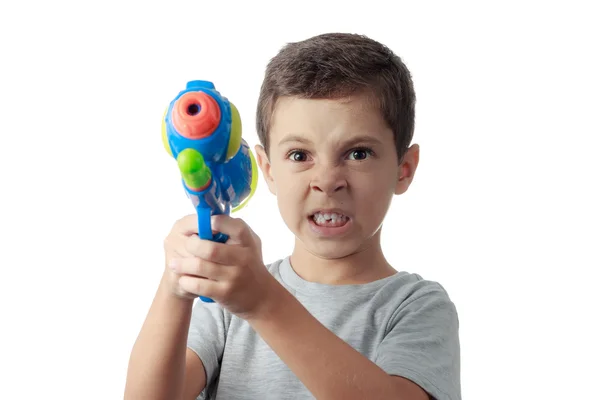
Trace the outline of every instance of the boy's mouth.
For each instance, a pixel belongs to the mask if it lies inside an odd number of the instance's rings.
[[[345,225],[348,221],[349,217],[345,215],[338,212],[320,212],[320,211],[311,215],[310,219],[311,218],[317,226],[328,227],[340,227]]]

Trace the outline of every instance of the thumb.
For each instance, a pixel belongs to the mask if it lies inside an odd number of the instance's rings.
[[[222,215],[215,215],[211,217],[211,223],[213,231],[221,232],[229,237],[228,244],[249,245],[253,244],[254,240],[252,232],[247,224],[241,219],[232,217],[228,215],[220,214]]]
[[[194,234],[198,234],[198,219],[196,214],[190,214],[185,216],[178,220],[173,228],[173,232],[186,236],[191,236]]]

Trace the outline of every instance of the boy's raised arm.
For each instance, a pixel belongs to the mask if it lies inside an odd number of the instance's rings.
[[[169,271],[165,272],[140,333],[133,347],[129,363],[124,400],[146,400],[159,399],[190,400],[194,399],[199,395],[206,385],[206,377],[203,365],[197,354],[187,348],[187,339],[193,305],[193,300],[173,295],[169,287]]]

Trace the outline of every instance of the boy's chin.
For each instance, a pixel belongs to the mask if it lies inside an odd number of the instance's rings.
[[[360,246],[349,241],[345,242],[337,241],[314,243],[304,241],[303,246],[309,253],[322,259],[331,260],[341,259],[352,255],[356,253]]]

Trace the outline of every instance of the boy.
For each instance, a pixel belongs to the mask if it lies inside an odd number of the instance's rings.
[[[400,59],[382,44],[359,35],[326,34],[285,46],[267,67],[257,108],[257,128],[261,145],[256,147],[257,160],[270,191],[276,195],[281,216],[296,238],[292,255],[267,266],[263,263],[260,240],[242,220],[225,216],[213,217],[213,229],[231,236],[226,244],[203,241],[196,236],[196,218],[193,214],[177,222],[165,240],[166,268],[154,300],[132,352],[125,391],[125,399],[351,399],[454,400],[461,399],[458,324],[456,309],[443,288],[414,274],[396,271],[386,260],[380,246],[380,228],[393,196],[406,192],[413,178],[419,159],[419,146],[410,144],[413,135],[415,98],[410,74]],[[192,302],[200,295],[215,299],[215,303]]]

